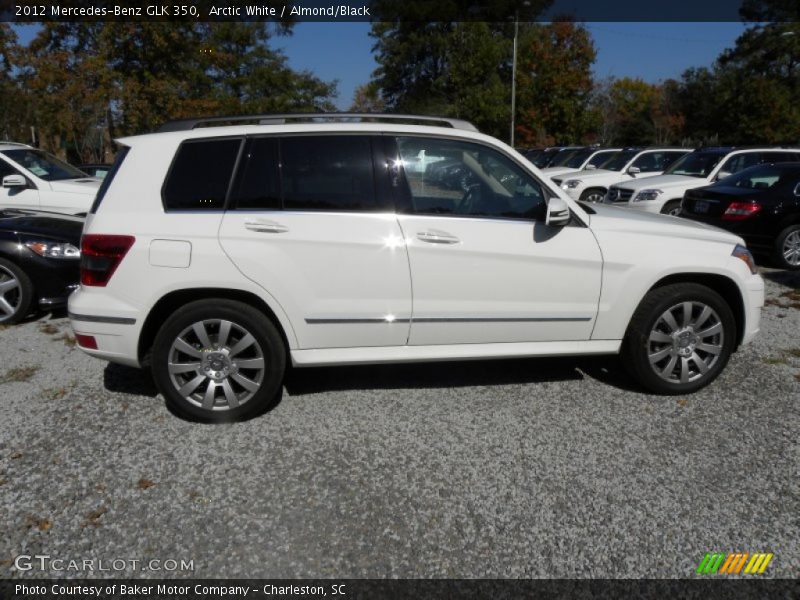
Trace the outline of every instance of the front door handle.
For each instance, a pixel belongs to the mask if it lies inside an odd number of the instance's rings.
[[[244,223],[245,228],[252,231],[271,233],[284,233],[289,231],[289,228],[275,221],[263,219],[256,219],[254,220],[249,220]]]
[[[443,231],[437,230],[429,230],[417,233],[417,238],[424,242],[436,244],[456,244],[460,242],[459,238]]]

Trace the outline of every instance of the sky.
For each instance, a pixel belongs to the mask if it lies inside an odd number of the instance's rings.
[[[638,77],[653,83],[672,77],[677,77],[689,67],[709,66],[724,49],[733,45],[736,39],[746,28],[741,22],[711,23],[694,23],[672,22],[646,23],[627,22],[623,23],[585,23],[592,35],[597,52],[594,74],[599,78],[613,77]],[[336,103],[339,109],[346,110],[350,105],[356,87],[367,82],[376,66],[372,53],[373,39],[369,37],[370,23],[306,23],[297,23],[291,36],[274,38],[274,45],[283,50],[292,68],[311,71],[323,80],[338,80],[338,96]],[[16,26],[21,41],[26,44],[37,31],[38,25]]]

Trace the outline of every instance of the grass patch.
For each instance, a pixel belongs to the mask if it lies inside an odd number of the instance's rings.
[[[800,348],[796,348],[794,349],[785,350],[784,352],[785,354],[796,358],[800,358]]]
[[[76,341],[75,337],[74,337],[69,334],[65,332],[61,335],[52,339],[59,341],[64,341],[65,345],[71,348],[76,346]]]
[[[66,396],[69,390],[66,388],[62,387],[60,388],[48,388],[43,390],[44,397],[49,400],[59,400]]]
[[[784,357],[768,357],[763,359],[762,358],[762,362],[769,365],[788,365],[788,360]]]
[[[60,329],[56,326],[50,323],[46,323],[39,326],[39,332],[49,335],[54,335],[59,333]]]
[[[0,383],[19,382],[24,382],[30,380],[40,368],[32,366],[30,367],[20,367],[14,368],[6,372],[0,379]]]
[[[100,520],[103,515],[108,512],[108,508],[104,506],[101,506],[88,514],[85,521],[82,525],[84,528],[89,526],[96,527],[100,527]]]

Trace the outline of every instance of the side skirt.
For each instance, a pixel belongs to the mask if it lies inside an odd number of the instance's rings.
[[[617,354],[620,350],[621,340],[591,340],[582,341],[535,342],[414,346],[338,348],[291,350],[292,364],[297,367],[330,365],[393,363],[438,361],[498,359],[520,357]]]

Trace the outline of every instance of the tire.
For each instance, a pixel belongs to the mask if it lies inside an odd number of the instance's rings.
[[[692,393],[711,383],[724,368],[735,346],[736,338],[736,323],[730,307],[720,295],[705,286],[692,283],[677,283],[658,288],[649,292],[636,309],[623,342],[622,355],[623,364],[640,384],[649,391],[659,394],[671,395]],[[669,310],[676,329],[664,317]],[[684,313],[686,304],[690,307],[688,322]],[[704,332],[711,332],[700,336]]]
[[[242,420],[264,413],[279,402],[286,363],[287,349],[279,332],[266,315],[247,304],[225,299],[209,299],[192,302],[182,307],[168,318],[155,337],[152,354],[152,370],[154,379],[168,406],[178,416],[199,422],[226,422]]]
[[[581,194],[580,199],[581,201],[595,203],[602,203],[606,192],[603,188],[591,188],[586,190]]]
[[[15,264],[5,259],[0,258],[0,324],[7,325],[18,323],[30,314],[34,298],[34,286],[27,274]]]
[[[774,244],[773,255],[773,261],[778,268],[789,270],[796,270],[800,269],[800,224],[794,224],[784,229],[777,237]]]
[[[660,212],[662,214],[674,216],[680,216],[681,210],[681,200],[672,200],[665,203]]]

